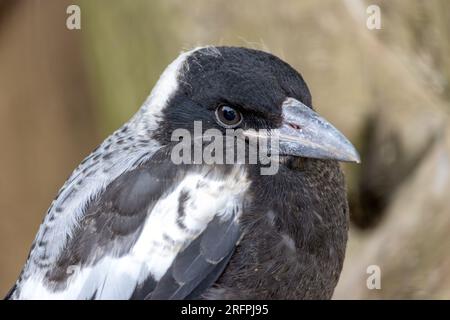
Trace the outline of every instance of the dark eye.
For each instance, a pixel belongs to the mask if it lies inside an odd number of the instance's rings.
[[[227,128],[233,128],[237,126],[242,122],[242,118],[243,118],[241,113],[235,109],[231,107],[226,105],[221,105],[223,106],[219,106],[216,110],[216,116],[218,123]]]

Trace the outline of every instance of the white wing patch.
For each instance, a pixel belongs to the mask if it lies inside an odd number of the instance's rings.
[[[132,294],[135,288],[151,275],[157,282],[163,276],[179,252],[204,231],[210,221],[217,215],[226,217],[236,211],[235,208],[241,206],[243,201],[243,195],[250,185],[242,168],[237,167],[225,176],[202,172],[190,173],[177,185],[163,196],[152,208],[138,239],[128,254],[120,257],[106,256],[94,265],[80,269],[72,268],[74,273],[69,279],[66,288],[55,292],[45,284],[44,273],[35,273],[21,283],[20,299],[91,299],[94,295],[96,299],[128,299]],[[180,213],[180,199],[185,195],[183,210]]]

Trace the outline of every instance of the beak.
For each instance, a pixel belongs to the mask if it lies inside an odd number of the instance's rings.
[[[332,125],[298,100],[291,98],[287,98],[283,104],[283,119],[282,127],[278,130],[279,144],[279,150],[281,155],[289,155],[323,159],[331,159],[348,162],[353,162],[360,163],[360,158],[358,153],[355,148],[347,138]]]
[[[279,155],[286,155],[299,156],[307,158],[328,159],[332,159],[340,161],[360,163],[360,158],[358,153],[355,148],[346,137],[327,121],[321,117],[315,112],[296,99],[291,98],[287,98],[282,106],[283,110],[283,120],[281,128],[273,130],[270,134],[271,138],[277,140],[277,144],[272,143],[272,152],[277,150]]]

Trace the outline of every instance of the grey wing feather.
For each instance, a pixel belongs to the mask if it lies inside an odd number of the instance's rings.
[[[198,237],[193,242],[177,255],[172,265],[157,285],[155,289],[147,298],[150,299],[193,299],[197,298],[218,279],[229,260],[241,235],[240,228],[236,218],[236,211],[228,220],[222,220],[221,216],[216,216],[208,225],[204,232]]]

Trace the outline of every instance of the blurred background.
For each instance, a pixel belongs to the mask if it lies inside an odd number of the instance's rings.
[[[137,111],[165,67],[180,51],[200,45],[238,45],[269,51],[285,60],[302,73],[312,91],[314,107],[353,141],[362,154],[362,165],[345,165],[352,222],[345,265],[334,299],[450,298],[450,0],[415,1],[313,0],[308,1],[152,0],[69,1],[63,0],[0,0],[0,297],[12,286],[20,272],[40,223],[51,201],[72,170],[91,150]],[[67,8],[72,3],[81,8],[81,30],[70,30],[66,28]],[[369,30],[366,25],[368,5],[377,4],[381,11],[381,29]],[[367,286],[367,267],[379,266],[381,273],[381,289],[370,290]]]

